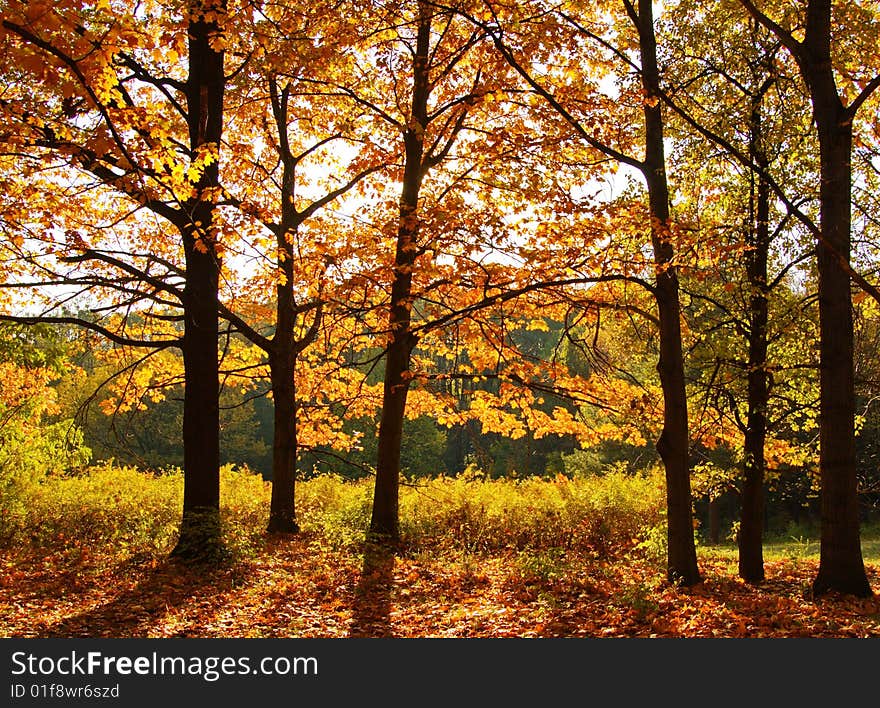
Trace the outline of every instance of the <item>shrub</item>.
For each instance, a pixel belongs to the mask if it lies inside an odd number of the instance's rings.
[[[19,506],[23,511],[14,518],[5,518],[0,540],[5,545],[23,542],[42,547],[57,545],[95,549],[102,548],[121,558],[136,556],[156,556],[169,553],[175,542],[182,508],[183,474],[175,468],[151,473],[109,462],[89,468],[84,474],[73,476],[50,476],[19,489]],[[239,470],[227,465],[221,471],[221,515],[226,543],[234,553],[248,552],[259,542],[265,524],[269,496],[267,486],[261,477],[244,468]]]
[[[663,480],[659,474],[631,475],[615,469],[601,476],[547,479],[489,479],[472,469],[465,475],[406,482],[400,496],[401,529],[405,544],[412,549],[451,550],[475,553],[507,549],[512,551],[573,550],[604,557],[655,544],[664,520]],[[0,542],[103,548],[120,557],[167,554],[175,541],[182,501],[183,477],[178,469],[149,473],[108,463],[93,467],[81,476],[51,476],[20,490],[21,513],[14,519],[5,517]],[[371,479],[352,481],[326,474],[297,484],[298,517],[303,531],[337,549],[354,548],[364,540],[369,523],[373,486]],[[226,543],[236,555],[252,553],[262,542],[269,509],[270,485],[246,468],[224,467],[221,473],[221,516]]]
[[[373,485],[370,479],[350,481],[336,475],[321,475],[297,484],[297,497],[298,517],[303,531],[316,533],[336,549],[355,545],[364,540],[369,525]]]
[[[182,476],[178,473],[159,475],[145,473],[130,467],[120,467],[108,463],[91,468],[84,474],[76,476],[51,476],[19,490],[20,500],[25,510],[15,523],[4,528],[3,539],[6,543],[25,539],[36,545],[51,545],[60,541],[72,546],[91,547],[111,544],[124,555],[139,553],[160,553],[168,550],[179,519],[179,501],[182,497]]]
[[[629,549],[655,527],[662,523],[664,500],[662,479],[655,473],[638,477],[614,471],[602,476],[569,479],[561,475],[550,481],[538,478],[487,480],[473,473],[453,478],[441,477],[422,484],[404,488],[401,497],[401,529],[410,544],[418,545],[430,538],[433,544],[443,543],[472,552],[505,548],[521,550],[554,548],[586,550],[601,556]]]

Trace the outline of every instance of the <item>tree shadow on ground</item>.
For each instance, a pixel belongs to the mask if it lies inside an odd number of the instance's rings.
[[[50,638],[71,637],[119,638],[156,636],[154,628],[162,617],[185,605],[197,604],[200,598],[221,594],[231,590],[243,582],[242,569],[227,564],[211,565],[186,563],[176,559],[165,559],[155,566],[137,571],[141,576],[134,585],[120,591],[108,600],[47,626],[38,636]],[[178,636],[186,636],[184,628]]]
[[[366,543],[361,574],[354,592],[351,623],[349,633],[349,637],[389,637],[393,636],[390,618],[392,589],[394,584],[394,570],[395,560],[394,551],[380,544]]]

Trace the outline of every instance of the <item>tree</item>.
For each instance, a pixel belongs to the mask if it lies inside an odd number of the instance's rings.
[[[420,296],[427,307],[455,308],[458,298],[451,294],[469,281],[466,275],[469,256],[483,245],[476,236],[478,219],[468,222],[468,206],[461,196],[473,171],[475,182],[482,177],[473,162],[446,174],[446,184],[437,179],[436,192],[426,194],[423,188],[427,176],[446,162],[457,163],[453,150],[467,132],[491,140],[471,117],[503,79],[501,71],[494,76],[485,54],[477,54],[485,37],[451,12],[420,0],[399,8],[381,6],[376,46],[370,50],[378,66],[387,67],[388,75],[375,78],[375,85],[389,87],[388,96],[365,97],[350,88],[346,91],[364,105],[370,106],[383,124],[402,137],[399,199],[394,223],[393,254],[377,253],[379,262],[390,260],[390,278],[385,287],[387,320],[383,329],[384,369],[382,406],[378,432],[375,489],[370,527],[373,537],[395,543],[399,536],[398,499],[402,434],[409,390],[414,377],[411,369],[413,350],[428,327],[422,322],[420,333],[414,321],[414,305]],[[375,103],[393,96],[407,97],[385,109]],[[469,145],[468,159],[480,152]],[[457,230],[468,233],[469,238],[462,239]]]
[[[834,591],[863,596],[871,595],[861,553],[856,469],[853,319],[851,295],[851,212],[853,123],[858,111],[880,84],[880,74],[869,78],[847,104],[847,94],[838,89],[833,50],[832,0],[811,0],[807,3],[803,40],[796,39],[794,34],[773,20],[749,0],[741,1],[756,20],[776,35],[796,61],[811,98],[820,154],[820,233],[816,248],[819,279],[820,356],[820,460],[822,520],[819,571],[812,587],[816,595]]]
[[[516,16],[522,18],[518,27],[508,8],[488,6],[485,20],[472,15],[470,19],[490,35],[498,51],[533,91],[542,97],[591,149],[640,173],[648,192],[650,242],[653,252],[654,282],[650,287],[657,309],[656,323],[660,336],[658,369],[664,401],[664,425],[656,445],[666,470],[668,518],[668,575],[669,581],[689,586],[700,582],[694,539],[690,482],[688,420],[681,338],[679,287],[675,257],[675,236],[669,207],[670,197],[666,173],[659,72],[653,10],[650,0],[624,1],[621,8],[637,37],[622,39],[619,48],[600,35],[605,30],[609,36],[620,36],[616,18],[577,17],[563,10],[542,10],[534,15],[529,8]],[[562,73],[567,80],[556,94],[553,85],[538,80],[540,68],[535,57],[525,56],[525,49],[539,49],[543,40],[553,47],[547,59],[558,63],[561,55],[576,53],[593,44],[599,56],[607,56],[605,63],[622,62],[626,70],[638,73],[642,96],[643,157],[639,160],[627,153],[633,149],[632,125],[618,131],[617,146],[608,136],[610,132],[594,114],[595,127],[575,114],[585,105],[595,113],[602,100],[596,87],[592,99],[582,93],[592,85],[585,74],[577,90],[570,85],[571,74],[579,75],[579,68],[571,67]],[[632,48],[640,56],[640,64],[635,63],[627,52]],[[512,42],[519,40],[524,57],[518,57]],[[569,38],[571,46],[561,46],[561,37]],[[533,34],[532,25],[546,34]],[[515,28],[522,32],[515,40]]]
[[[709,278],[699,270],[684,288],[691,299],[691,327],[698,342],[691,347],[692,370],[699,370],[697,386],[704,390],[706,405],[716,404],[718,425],[724,428],[724,417],[731,417],[742,435],[742,442],[727,441],[732,449],[741,449],[740,524],[737,532],[740,576],[753,583],[764,579],[762,551],[764,488],[768,438],[789,414],[772,389],[785,389],[786,368],[793,364],[807,367],[808,361],[795,362],[781,353],[794,319],[810,317],[806,308],[788,309],[785,296],[790,286],[786,280],[807,258],[799,253],[799,228],[789,211],[775,209],[768,174],[789,191],[804,195],[797,202],[802,206],[810,201],[808,155],[810,148],[807,125],[802,125],[803,101],[779,56],[780,42],[745,13],[738,3],[706,7],[683,1],[674,7],[667,25],[668,45],[672,51],[669,95],[694,119],[723,131],[757,169],[748,169],[683,124],[676,140],[681,170],[681,192],[692,194],[691,222],[704,232],[702,242],[708,267],[721,276]],[[716,249],[742,258],[719,258],[711,252]]]
[[[179,291],[150,272],[161,260],[142,253],[140,267],[127,263],[112,250],[89,247],[78,232],[67,231],[69,253],[61,258],[69,264],[104,264],[123,274],[124,289],[178,297],[183,314],[183,338],[158,341],[150,337],[137,341],[80,319],[78,323],[124,343],[156,347],[181,346],[186,384],[183,425],[185,483],[182,522],[174,555],[190,560],[215,558],[222,550],[219,519],[219,466],[218,297],[221,251],[216,237],[215,210],[219,195],[219,161],[223,125],[225,0],[195,0],[179,10],[158,5],[117,13],[108,3],[93,10],[78,6],[35,7],[28,3],[11,3],[3,20],[4,40],[24,71],[6,73],[19,79],[19,101],[3,101],[4,119],[15,125],[15,132],[3,136],[15,152],[47,153],[66,160],[73,169],[88,174],[169,223],[177,231],[184,256],[185,281]],[[185,51],[186,57],[182,78],[179,64],[162,45],[166,40],[173,44],[175,57]],[[20,322],[36,321],[22,316]]]
[[[265,335],[230,303],[222,312],[237,329],[267,355],[274,414],[272,457],[272,493],[268,527],[269,532],[296,533],[295,483],[297,471],[299,401],[297,387],[300,357],[322,332],[332,329],[323,325],[328,296],[330,263],[346,258],[315,236],[302,237],[318,212],[349,192],[368,176],[384,167],[383,154],[356,155],[347,166],[332,149],[338,142],[346,145],[336,153],[358,147],[355,137],[362,126],[355,102],[327,88],[328,78],[337,73],[351,42],[335,11],[281,7],[262,7],[255,20],[239,29],[251,41],[249,64],[241,79],[243,96],[232,118],[238,134],[232,149],[242,164],[229,166],[224,176],[224,188],[243,219],[255,222],[246,227],[258,259],[274,253],[268,287],[275,290],[273,313],[259,312],[271,327],[271,335]],[[331,187],[329,178],[309,176],[336,168],[340,178]],[[331,231],[335,225],[326,221],[313,228]],[[313,116],[321,113],[335,116],[317,123]],[[254,303],[242,303],[242,311],[254,308]],[[264,243],[267,230],[272,240]]]
[[[403,137],[405,153],[393,277],[390,293],[388,331],[383,388],[383,403],[378,435],[376,483],[370,525],[371,534],[396,542],[399,538],[398,515],[398,494],[401,440],[409,382],[408,377],[409,361],[416,341],[411,330],[412,310],[412,272],[419,249],[419,195],[423,178],[433,162],[443,159],[442,153],[425,155],[425,133],[429,126],[429,102],[431,91],[431,36],[434,11],[428,4],[418,0],[413,49],[410,123],[404,127]]]
[[[660,337],[660,355],[658,366],[664,398],[664,427],[656,446],[666,468],[667,492],[669,580],[692,586],[700,581],[693,535],[691,505],[688,420],[682,349],[679,285],[676,270],[673,264],[674,252],[671,240],[670,198],[666,172],[663,139],[663,120],[659,95],[660,75],[657,61],[652,0],[639,0],[638,10],[627,1],[627,10],[638,30],[642,81],[645,92],[645,155],[642,170],[648,188],[651,218],[651,237],[657,271],[654,291],[657,302]]]

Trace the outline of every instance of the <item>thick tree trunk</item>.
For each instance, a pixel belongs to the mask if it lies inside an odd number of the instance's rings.
[[[820,122],[821,184],[821,229],[825,243],[818,244],[820,343],[820,480],[821,532],[819,573],[813,583],[816,595],[831,591],[867,596],[871,594],[861,554],[855,444],[855,403],[853,357],[854,347],[853,322],[849,273],[842,266],[840,258],[850,261],[851,124],[832,119]]]
[[[412,272],[418,249],[417,240],[419,231],[418,200],[425,169],[423,162],[424,148],[423,141],[428,122],[428,102],[430,91],[428,63],[429,59],[431,22],[430,11],[426,4],[419,3],[419,21],[413,65],[412,121],[404,133],[405,161],[389,313],[389,331],[383,389],[383,404],[378,435],[376,479],[370,527],[370,534],[378,541],[396,543],[399,539],[399,486],[401,442],[409,383],[410,356],[417,340],[411,330],[412,298]]]
[[[184,454],[184,491],[182,520],[179,538],[172,555],[188,560],[212,560],[222,554],[219,508],[219,421],[218,302],[219,266],[212,229],[214,205],[211,196],[203,191],[219,185],[219,170],[216,161],[204,169],[196,185],[197,195],[185,205],[188,221],[182,229],[186,262],[186,280],[183,297],[185,324],[183,349],[185,388],[183,432]],[[218,30],[217,24],[194,20],[198,12],[194,11],[194,19],[189,25],[189,76],[186,86],[187,108],[191,148],[193,152],[209,143],[219,149],[222,132],[224,77],[222,52],[214,52],[208,41]],[[222,4],[213,4],[212,9],[222,9]]]
[[[852,113],[843,106],[836,87],[831,56],[831,0],[810,0],[803,50],[799,63],[811,94],[820,147],[820,225],[822,237],[817,246],[819,285],[820,349],[820,476],[821,534],[819,571],[812,587],[817,595],[832,591],[867,597],[872,592],[864,569],[860,543],[854,424],[855,404],[853,358],[854,342],[849,261],[850,257]]]
[[[749,308],[747,395],[748,410],[744,438],[744,465],[741,492],[741,515],[738,539],[739,555],[739,575],[747,582],[758,583],[764,580],[763,539],[765,447],[769,393],[767,373],[768,276],[770,193],[769,183],[759,177],[756,191],[754,223],[749,225],[750,235],[750,249],[746,254],[747,281],[751,290]],[[750,133],[750,157],[765,170],[767,162],[761,143],[761,120],[759,96],[752,106]]]
[[[656,447],[665,467],[666,481],[668,536],[667,576],[671,582],[688,586],[700,583],[695,546],[690,479],[688,414],[683,361],[678,277],[673,262],[674,250],[669,238],[670,213],[663,141],[663,122],[659,99],[659,77],[651,0],[639,0],[638,18],[643,85],[646,95],[645,109],[645,158],[643,172],[648,188],[652,223],[651,232],[656,274],[655,289],[659,323],[659,361],[657,366],[664,398],[664,425]]]
[[[215,258],[191,247],[187,249],[187,278],[184,290],[185,330],[183,341],[183,356],[185,383],[183,433],[184,459],[184,484],[183,515],[178,542],[172,555],[191,560],[209,560],[217,555],[221,547],[219,509],[219,393],[217,297],[218,275]]]

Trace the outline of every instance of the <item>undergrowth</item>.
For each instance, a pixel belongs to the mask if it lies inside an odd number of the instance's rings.
[[[508,549],[521,554],[525,551],[586,552],[600,558],[652,547],[662,535],[664,519],[662,478],[658,475],[638,476],[612,471],[604,476],[548,479],[488,479],[472,472],[458,477],[442,477],[403,484],[400,497],[400,517],[404,551],[452,551],[471,555]],[[5,499],[0,507],[0,542],[1,546],[64,547],[72,552],[89,553],[100,551],[118,558],[158,558],[168,553],[174,545],[182,507],[183,477],[179,470],[150,473],[105,463],[76,476],[50,476],[18,491],[16,499]],[[297,516],[303,532],[336,550],[355,550],[363,542],[370,518],[372,480],[352,481],[326,474],[297,484]],[[239,557],[258,552],[265,540],[271,485],[249,470],[224,467],[221,473],[221,517],[225,544]]]

